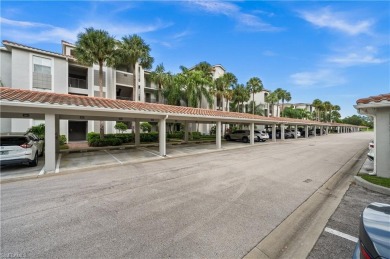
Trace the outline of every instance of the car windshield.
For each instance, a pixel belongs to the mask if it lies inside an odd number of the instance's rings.
[[[2,136],[1,139],[1,146],[19,146],[27,142],[27,141],[26,137],[8,136]]]

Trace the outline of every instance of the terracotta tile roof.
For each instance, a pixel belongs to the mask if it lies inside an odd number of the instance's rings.
[[[52,104],[68,106],[78,106],[96,108],[104,108],[144,112],[160,113],[164,115],[167,114],[182,116],[188,115],[193,116],[203,116],[211,119],[215,118],[238,119],[258,120],[260,122],[269,122],[284,123],[289,122],[292,124],[306,124],[327,125],[329,124],[314,121],[294,119],[290,118],[268,117],[261,116],[244,113],[229,112],[180,106],[176,106],[161,104],[137,102],[132,101],[108,99],[106,98],[82,96],[66,94],[60,94],[48,92],[25,90],[2,87],[0,87],[0,101],[5,102],[3,101],[30,103]]]
[[[385,101],[389,101],[390,103],[390,93],[386,94],[382,94],[377,96],[371,96],[367,98],[362,98],[357,100],[356,103],[359,104],[367,104],[373,102],[377,103],[380,102]]]
[[[66,56],[59,53],[49,51],[36,48],[21,44],[6,40],[3,40],[2,42],[4,46],[10,46],[25,49],[38,52],[47,54],[52,55],[63,58],[67,57]]]

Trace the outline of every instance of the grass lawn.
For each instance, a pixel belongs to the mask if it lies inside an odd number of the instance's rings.
[[[375,176],[367,175],[360,175],[363,179],[371,183],[385,187],[390,188],[390,178],[384,178]]]

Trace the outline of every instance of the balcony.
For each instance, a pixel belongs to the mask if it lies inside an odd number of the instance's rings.
[[[69,87],[83,89],[88,89],[87,81],[83,79],[81,79],[69,77],[68,80]]]
[[[145,98],[145,102],[150,103],[157,103],[157,99],[156,98],[146,97]]]
[[[120,71],[116,71],[116,83],[119,84],[129,86],[133,86],[133,82],[134,78],[132,73],[129,73]]]

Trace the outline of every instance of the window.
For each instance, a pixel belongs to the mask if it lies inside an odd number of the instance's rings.
[[[51,68],[52,60],[47,58],[43,58],[38,56],[33,56],[33,88],[51,89],[52,87],[52,77]]]

